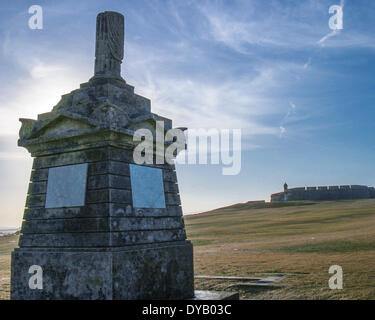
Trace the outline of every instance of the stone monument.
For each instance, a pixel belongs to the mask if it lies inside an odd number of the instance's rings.
[[[28,150],[34,158],[19,244],[12,254],[11,299],[188,299],[194,297],[193,249],[186,236],[174,164],[167,163],[140,165],[134,162],[133,151],[140,142],[133,139],[136,131],[141,128],[146,128],[157,135],[157,123],[163,122],[164,132],[172,128],[172,121],[151,112],[150,100],[134,93],[134,89],[121,77],[120,70],[123,57],[124,33],[124,16],[115,12],[104,12],[97,15],[95,62],[95,75],[86,83],[81,84],[80,88],[64,95],[52,111],[38,115],[37,120],[23,119],[18,144]]]

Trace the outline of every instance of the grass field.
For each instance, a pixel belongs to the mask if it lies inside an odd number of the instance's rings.
[[[375,199],[332,202],[307,203],[269,204],[263,205],[241,204],[184,218],[188,234],[194,245],[195,275],[250,276],[277,273],[288,274],[280,283],[285,283],[287,287],[275,290],[267,290],[233,285],[230,281],[196,279],[196,287],[203,289],[235,289],[241,293],[242,298],[253,299],[375,299]],[[343,269],[344,290],[330,290],[327,282],[331,276],[328,272],[330,265],[340,265]]]
[[[10,281],[10,256],[11,252],[18,242],[18,235],[8,235],[0,237],[0,299],[9,299]]]
[[[287,275],[280,283],[286,283],[286,287],[274,290],[257,289],[241,286],[232,281],[204,279],[196,279],[196,289],[203,289],[240,291],[242,298],[251,299],[375,299],[375,200],[355,200],[335,202],[271,204],[241,204],[204,213],[185,217],[187,232],[194,245],[195,275],[228,276],[259,276],[280,273]],[[18,235],[0,237],[0,299],[9,299],[10,261],[10,252],[17,243]],[[330,290],[328,286],[328,270],[331,265],[339,265],[343,268],[344,290]]]

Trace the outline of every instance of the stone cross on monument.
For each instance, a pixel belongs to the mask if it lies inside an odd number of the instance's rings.
[[[134,138],[138,129],[149,129],[154,137],[160,129],[156,123],[163,123],[163,133],[172,128],[172,121],[151,112],[150,100],[134,93],[134,88],[121,79],[120,70],[123,55],[124,33],[124,16],[114,12],[99,13],[97,20],[95,66],[95,75],[78,89],[64,95],[51,112],[40,114],[36,120],[20,119],[22,123],[18,144],[28,150],[34,158],[18,247],[12,252],[11,299],[185,299],[194,297],[193,251],[191,243],[186,237],[174,164],[136,164],[134,158],[134,151],[140,142]]]

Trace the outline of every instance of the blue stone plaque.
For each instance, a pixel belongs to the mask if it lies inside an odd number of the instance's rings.
[[[51,208],[72,207],[83,206],[85,203],[85,199],[87,179],[87,173],[88,165],[86,162],[85,164],[81,164],[57,167],[49,169],[47,187],[47,191],[45,208]]]
[[[132,190],[133,207],[138,208],[166,208],[164,190],[162,171],[161,169],[131,164],[130,169],[131,184]]]

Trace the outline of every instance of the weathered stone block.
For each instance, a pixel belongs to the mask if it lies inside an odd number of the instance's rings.
[[[128,163],[119,162],[115,161],[100,161],[102,162],[90,163],[89,166],[89,175],[108,174],[119,175],[130,176],[130,172],[129,165]]]
[[[182,217],[182,210],[180,206],[169,206],[165,209],[154,209],[142,208],[134,209],[131,205],[114,203],[98,203],[96,204],[89,204],[83,207],[65,208],[57,208],[47,209],[42,206],[33,208],[26,208],[24,212],[24,219],[28,221],[37,219],[52,219],[85,218],[108,217]]]
[[[37,207],[44,207],[45,205],[45,201],[46,197],[45,193],[43,196],[43,194],[41,195],[28,195],[26,199],[26,207],[30,208]]]
[[[184,229],[168,229],[166,230],[147,230],[118,232],[98,232],[76,233],[59,233],[43,234],[39,233],[31,234],[27,233],[21,234],[19,242],[20,247],[73,247],[117,247],[140,244],[147,244],[157,242],[179,241],[187,239]]]
[[[171,246],[167,243],[165,247],[158,248],[151,250],[146,249],[139,252],[135,250],[127,251],[120,251],[114,255],[113,264],[114,294],[113,299],[187,299],[194,296],[194,291],[193,256],[192,245],[187,241],[186,244]]]
[[[39,219],[51,219],[74,218],[102,217],[108,217],[110,214],[110,203],[99,203],[97,204],[88,204],[82,207],[64,208],[55,208],[47,209],[43,207],[33,208],[26,208],[24,212],[24,219],[28,221],[28,220]]]
[[[98,232],[110,232],[146,230],[158,230],[179,229],[184,227],[183,221],[182,217],[107,217],[103,218],[65,218],[53,219],[51,218],[32,220],[23,223],[22,230],[22,234],[54,233],[75,233]]]
[[[167,169],[163,170],[163,177],[165,181],[174,182],[172,183],[177,183],[177,179],[176,172],[172,170],[165,170]]]
[[[167,181],[164,181],[164,186],[165,192],[170,193],[174,193],[178,194],[179,192],[178,185],[175,183]]]
[[[23,248],[15,250],[12,254],[11,279],[11,299],[18,300],[57,300],[64,299],[68,300],[79,299],[90,299],[95,300],[112,299],[111,260],[111,253],[105,252],[90,252],[74,251],[68,252],[56,251],[30,250]],[[30,267],[34,265],[40,266],[43,271],[43,289],[30,289],[29,284],[29,279],[32,275],[28,273]]]
[[[31,194],[37,195],[35,194],[45,194],[47,190],[47,182],[45,181],[41,181],[39,182],[34,182],[29,184],[28,193],[28,194],[32,195]]]
[[[31,174],[30,181],[34,182],[43,181],[47,181],[48,179],[48,169],[39,169],[37,170],[32,170]]]
[[[166,201],[168,205],[181,205],[181,202],[179,194],[170,193],[166,193]]]
[[[54,249],[49,250],[20,248],[13,251],[12,257],[11,299],[20,300],[56,300],[65,299],[110,300],[133,299],[185,299],[194,297],[193,254],[191,243],[186,241],[177,243],[166,243],[162,245],[134,246],[126,249],[122,248],[105,251],[94,250]],[[29,269],[31,265],[40,265],[43,271],[43,289],[30,289],[28,284],[30,276]]]
[[[86,200],[87,204],[91,204],[102,203],[110,202],[127,204],[131,205],[132,201],[131,197],[131,193],[129,190],[113,189],[100,189],[98,190],[89,190],[87,191]]]
[[[60,153],[60,154],[41,157],[36,158],[33,163],[33,169],[39,169],[71,165],[85,163],[93,162],[102,161],[106,160],[108,155],[108,148],[95,148],[91,149],[79,151],[64,153]]]

